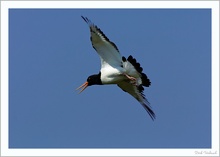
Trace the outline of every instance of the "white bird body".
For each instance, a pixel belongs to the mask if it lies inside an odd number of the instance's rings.
[[[126,70],[120,67],[116,68],[111,66],[107,64],[103,64],[106,66],[102,66],[101,71],[100,69],[101,75],[101,80],[103,84],[117,84],[118,81],[122,81],[123,80],[127,78],[122,74],[125,72],[125,71]]]
[[[127,57],[129,58],[122,57],[116,45],[108,39],[102,31],[87,18],[81,16],[89,26],[91,35],[90,40],[91,38],[92,45],[100,57],[101,63],[101,68],[99,74],[89,76],[86,82],[81,86],[77,89],[81,89],[80,93],[88,86],[98,84],[96,85],[113,84],[117,84],[123,91],[127,92],[140,102],[145,109],[149,114],[152,119],[155,119],[155,115],[143,93],[144,89],[143,86],[149,87],[151,83],[146,74],[142,73],[143,68],[139,66],[141,65],[131,56]]]

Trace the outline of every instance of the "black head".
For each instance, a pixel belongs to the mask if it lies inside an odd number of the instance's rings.
[[[78,86],[77,90],[81,89],[82,90],[78,93],[80,93],[84,90],[89,86],[94,85],[102,85],[101,78],[101,73],[93,75],[92,75],[88,77],[86,82],[79,87]]]
[[[101,73],[93,75],[92,75],[87,78],[88,86],[95,85],[101,85],[102,84],[101,79]]]

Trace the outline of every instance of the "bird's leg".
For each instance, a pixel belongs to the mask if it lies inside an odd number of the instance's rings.
[[[128,79],[132,81],[136,81],[136,78],[133,77],[126,74],[124,74]]]
[[[130,81],[132,84],[136,85],[137,84],[136,81],[137,79],[134,77],[130,76],[125,73],[123,75],[127,77]]]

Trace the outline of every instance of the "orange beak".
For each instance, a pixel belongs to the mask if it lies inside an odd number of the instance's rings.
[[[81,86],[76,89],[76,90],[80,90],[79,94],[83,91],[88,87],[88,82],[85,82],[85,83],[81,85]]]

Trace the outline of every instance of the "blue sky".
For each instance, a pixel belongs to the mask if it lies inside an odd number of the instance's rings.
[[[211,148],[211,9],[108,9],[10,9],[9,14],[9,148],[16,148]],[[123,56],[133,55],[141,64],[152,83],[150,87],[145,89],[145,94],[156,114],[156,120],[153,122],[141,105],[132,97],[114,85],[88,87],[83,93],[78,94],[75,90],[78,86],[85,82],[88,76],[100,72],[100,59],[91,45],[89,29],[86,23],[81,19],[81,15],[86,16],[100,28],[110,40],[116,44]]]

